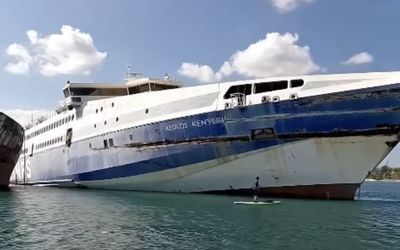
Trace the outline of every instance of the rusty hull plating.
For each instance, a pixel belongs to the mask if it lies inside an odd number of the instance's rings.
[[[24,132],[24,128],[15,121],[0,111],[0,189],[7,189],[9,184],[10,176],[18,159],[23,144]]]

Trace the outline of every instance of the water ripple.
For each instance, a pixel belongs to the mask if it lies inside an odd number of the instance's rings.
[[[376,183],[369,183],[363,187],[360,200],[352,202],[340,201],[284,200],[282,204],[268,207],[234,206],[231,202],[241,198],[225,196],[170,194],[45,188],[15,187],[9,192],[0,193],[0,249],[397,249],[400,236],[400,184]]]

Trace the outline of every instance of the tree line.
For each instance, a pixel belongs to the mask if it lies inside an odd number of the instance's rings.
[[[370,178],[378,180],[387,179],[400,180],[400,168],[392,168],[388,166],[385,165],[380,168],[376,168],[373,172],[371,172],[368,178]]]

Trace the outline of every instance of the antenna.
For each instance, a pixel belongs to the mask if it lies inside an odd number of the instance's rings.
[[[138,78],[136,77],[143,74],[138,73],[134,73],[133,69],[132,69],[131,65],[128,65],[127,68],[127,70],[125,74],[125,80],[128,81],[128,80]]]

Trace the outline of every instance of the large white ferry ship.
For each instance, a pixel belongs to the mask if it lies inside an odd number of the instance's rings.
[[[353,199],[357,189],[367,176],[397,144],[400,127],[400,72],[294,76],[219,83],[188,87],[168,78],[156,79],[134,76],[122,84],[67,83],[64,89],[65,105],[50,118],[26,131],[25,138],[25,147],[19,159],[14,177],[19,182],[25,178],[27,184],[41,184],[105,189],[236,194],[250,194],[256,176],[260,178],[260,195],[271,196],[337,199]]]

